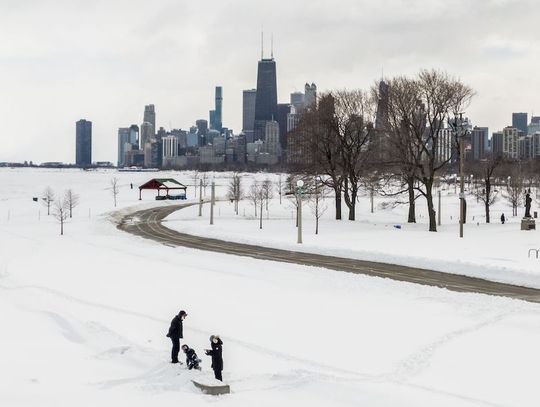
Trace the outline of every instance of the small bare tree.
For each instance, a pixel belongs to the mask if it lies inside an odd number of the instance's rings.
[[[69,218],[72,218],[72,214],[73,210],[79,203],[79,195],[74,193],[72,189],[68,189],[65,193],[64,199],[68,208],[69,212]]]
[[[206,196],[206,187],[208,186],[209,182],[209,177],[207,173],[206,172],[202,172],[202,174],[200,178],[202,182],[203,192],[204,196]]]
[[[264,198],[264,190],[262,186],[255,182],[251,185],[248,196],[255,209],[255,217],[257,217],[257,207],[261,208],[260,209],[259,214],[260,224],[259,222],[260,229],[262,229],[262,225]]]
[[[67,219],[69,215],[69,207],[65,197],[62,199],[58,199],[54,201],[53,210],[53,215],[55,219],[59,222],[60,226],[60,234],[63,235],[64,231],[64,224]]]
[[[118,178],[114,177],[115,178],[111,179],[111,192],[113,196],[114,202],[114,207],[118,206],[117,205],[117,197],[119,193],[119,187],[120,189]]]
[[[44,195],[42,199],[43,205],[47,207],[47,215],[50,215],[50,210],[51,206],[55,199],[55,194],[51,187],[48,186],[44,191],[43,195]]]
[[[263,182],[261,186],[265,203],[265,206],[267,213],[269,209],[269,202],[273,197],[273,185],[271,181],[267,178]]]
[[[315,178],[312,191],[308,204],[310,207],[312,212],[315,217],[316,221],[315,234],[318,235],[319,229],[319,221],[326,211],[328,207],[326,199],[328,195],[326,188],[322,181]]]
[[[199,171],[198,170],[194,170],[192,176],[195,193],[194,196],[196,199],[197,195],[197,191],[199,175]]]
[[[523,200],[525,183],[523,175],[520,170],[513,170],[508,177],[507,180],[506,192],[504,194],[505,199],[509,202],[512,207],[512,215],[517,217],[518,213],[518,207],[522,200]]]
[[[502,157],[498,155],[489,154],[487,159],[474,164],[473,171],[475,175],[475,179],[479,179],[482,184],[482,188],[475,189],[476,198],[484,203],[486,220],[486,223],[490,223],[490,206],[495,203],[497,199],[498,191],[493,186],[493,179],[499,166],[502,164]]]
[[[230,182],[227,197],[228,195],[228,199],[234,202],[234,208],[236,215],[238,215],[239,209],[239,202],[242,198],[243,192],[242,188],[241,177],[238,173],[234,173]]]

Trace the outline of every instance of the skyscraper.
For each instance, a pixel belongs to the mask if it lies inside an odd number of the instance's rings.
[[[198,143],[199,146],[204,146],[207,144],[207,140],[206,140],[208,132],[208,121],[203,119],[198,119],[200,120],[196,120]]]
[[[304,101],[305,97],[304,93],[300,92],[294,92],[290,94],[290,104],[295,107],[296,112],[300,112],[304,107]]]
[[[129,147],[130,143],[130,128],[118,128],[118,153],[117,166],[120,167],[124,166],[125,161],[126,143]]]
[[[248,142],[253,142],[253,136],[255,117],[256,89],[252,89],[248,90],[243,90],[243,117],[242,119],[243,123],[242,130],[245,135]]]
[[[472,159],[475,160],[480,160],[485,158],[488,147],[489,130],[488,127],[479,127],[475,126],[472,130],[471,137]]]
[[[276,63],[272,56],[271,58],[263,58],[258,62],[257,83],[255,107],[255,111],[254,136],[255,140],[263,139],[265,133],[266,121],[274,120],[277,115],[277,93],[276,70]]]
[[[153,123],[147,122],[146,121],[141,124],[140,133],[140,149],[144,151],[146,144],[151,142],[151,141],[154,137],[154,128],[152,124]]]
[[[522,132],[525,136],[526,135],[528,131],[528,120],[527,118],[528,114],[526,113],[512,113],[512,127],[517,129]]]
[[[145,106],[144,115],[144,122],[147,122],[152,124],[152,137],[155,133],[156,127],[156,119],[155,106],[152,104]]]
[[[76,166],[81,167],[86,167],[92,165],[92,122],[83,119],[76,122]]]
[[[310,84],[306,83],[305,86],[304,103],[306,110],[316,104],[317,96],[317,88],[315,84],[313,83]]]
[[[209,115],[210,129],[216,130],[221,134],[223,128],[222,121],[222,103],[223,99],[222,94],[222,86],[216,86],[215,91],[215,108],[209,111]]]

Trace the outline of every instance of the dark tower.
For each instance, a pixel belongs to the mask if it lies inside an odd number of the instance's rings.
[[[92,163],[92,122],[82,119],[76,122],[76,166],[81,167],[89,167]]]
[[[277,94],[276,71],[276,64],[273,56],[268,59],[263,58],[258,62],[257,83],[255,106],[255,112],[254,139],[264,139],[264,134],[266,123],[266,121],[276,120],[277,114]]]

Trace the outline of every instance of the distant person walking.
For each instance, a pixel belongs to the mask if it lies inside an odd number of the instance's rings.
[[[223,360],[222,355],[222,347],[223,343],[218,334],[210,336],[211,350],[205,350],[206,355],[212,356],[212,364],[211,366],[214,372],[215,378],[220,381],[222,381]]]
[[[505,217],[504,213],[503,213],[500,218],[502,224],[505,224]]]
[[[180,339],[183,338],[183,320],[187,317],[187,313],[182,309],[172,320],[170,326],[167,336],[171,339],[172,343],[171,359],[171,363],[179,363],[178,356],[180,349]]]
[[[133,183],[130,183],[130,189],[133,189]]]

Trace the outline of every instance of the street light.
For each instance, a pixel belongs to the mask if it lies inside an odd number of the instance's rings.
[[[300,244],[302,243],[302,189],[304,185],[304,184],[303,180],[298,180],[296,183],[296,190],[298,210],[297,211],[297,225],[298,223],[297,232],[297,243]]]
[[[464,182],[464,137],[467,132],[464,128],[466,124],[466,119],[463,118],[463,113],[459,113],[459,118],[456,112],[453,120],[448,120],[448,123],[452,130],[459,144],[459,156],[460,160],[459,164],[460,174],[460,192],[459,196],[460,200],[460,238],[463,238],[463,227],[465,220],[464,218],[465,214],[465,205]]]

